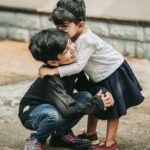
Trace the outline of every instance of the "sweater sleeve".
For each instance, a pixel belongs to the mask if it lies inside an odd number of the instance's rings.
[[[80,43],[80,45],[78,44],[77,48],[78,54],[78,58],[77,62],[64,66],[58,67],[58,70],[61,77],[68,76],[79,73],[80,72],[83,70],[87,62],[92,54],[94,49],[92,44],[87,43],[89,42],[83,41],[84,42]]]

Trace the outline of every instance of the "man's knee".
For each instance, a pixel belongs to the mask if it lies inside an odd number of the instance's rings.
[[[61,115],[58,111],[54,110],[49,110],[51,111],[46,110],[44,113],[44,115],[47,119],[48,123],[52,123],[56,125],[61,125],[64,121],[63,117]]]
[[[83,91],[82,95],[82,99],[87,100],[85,101],[90,101],[92,99],[92,95],[88,92],[87,91]]]
[[[80,92],[73,94],[73,98],[78,101],[84,101],[82,102],[90,101],[92,99],[92,95],[88,92],[87,91],[84,91]]]

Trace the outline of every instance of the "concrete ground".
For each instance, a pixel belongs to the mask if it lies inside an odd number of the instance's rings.
[[[24,145],[25,140],[29,135],[30,131],[24,128],[21,124],[17,117],[18,109],[18,104],[20,99],[36,77],[37,75],[37,70],[41,63],[37,63],[31,56],[27,49],[28,43],[9,41],[0,41],[0,76],[0,111],[1,109],[0,118],[0,150],[22,150]],[[118,132],[117,137],[117,141],[119,146],[119,150],[150,150],[150,91],[150,79],[149,81],[150,73],[150,62],[147,60],[142,60],[130,58],[126,58],[129,63],[133,69],[143,88],[143,93],[145,97],[145,101],[140,105],[135,107],[128,110],[128,114],[121,118]],[[103,140],[105,136],[106,126],[106,121],[99,121],[97,130],[100,140]],[[73,130],[75,134],[81,133],[86,127],[86,121],[87,117],[85,116]],[[44,150],[58,150],[59,148],[54,148],[45,145]],[[61,150],[65,150],[67,149],[60,148]]]

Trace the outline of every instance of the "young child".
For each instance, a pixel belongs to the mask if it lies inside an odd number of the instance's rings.
[[[90,81],[89,88],[93,90],[90,92],[94,95],[99,89],[99,85],[102,85],[108,89],[112,94],[115,101],[115,105],[96,117],[107,121],[107,131],[105,140],[94,150],[117,150],[118,148],[116,141],[116,136],[119,122],[119,118],[127,113],[127,108],[140,104],[144,99],[141,93],[141,87],[138,82],[134,74],[122,55],[117,51],[110,45],[104,41],[90,30],[85,28],[85,13],[86,9],[85,4],[83,0],[61,0],[57,2],[57,7],[53,11],[51,17],[53,21],[57,28],[61,29],[68,33],[69,36],[75,44],[77,49],[78,56],[78,60],[76,62],[66,66],[63,66],[52,69],[41,67],[38,74],[42,77],[48,74],[51,75],[69,76],[73,74],[79,73],[83,69],[89,77]],[[94,140],[96,136],[97,119],[90,115],[88,119],[87,133],[81,135],[92,139],[92,135],[94,135]]]
[[[71,134],[68,133],[74,125],[79,121],[84,114],[95,113],[99,113],[104,110],[104,107],[111,107],[113,104],[113,99],[109,95],[105,97],[103,96],[99,97],[101,93],[98,93],[93,99],[89,92],[81,92],[72,94],[72,90],[66,82],[58,76],[46,76],[43,80],[39,78],[33,83],[21,100],[19,108],[19,117],[24,127],[28,129],[36,131],[30,135],[25,144],[24,150],[42,150],[42,145],[45,144],[46,140],[54,131],[59,129],[59,135],[55,136],[54,132],[51,141],[52,146],[61,146],[76,149],[88,149],[90,145],[90,141],[77,138]],[[41,61],[50,66],[57,66],[67,64],[71,62],[76,56],[75,48],[73,43],[68,39],[68,34],[63,31],[55,29],[47,29],[49,30],[44,30],[34,35],[31,40],[29,47],[31,53],[36,60]],[[92,99],[92,101],[89,100]]]

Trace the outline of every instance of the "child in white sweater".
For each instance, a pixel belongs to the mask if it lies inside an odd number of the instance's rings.
[[[83,0],[61,0],[57,2],[57,7],[53,10],[52,15],[52,19],[57,28],[68,32],[69,36],[74,43],[75,41],[78,56],[77,60],[72,59],[73,63],[68,65],[59,67],[52,69],[41,67],[38,74],[42,77],[46,75],[52,75],[69,76],[80,72],[83,70],[89,77],[90,83],[87,89],[94,95],[99,89],[99,85],[102,85],[108,89],[112,94],[114,98],[115,102],[114,106],[110,108],[102,114],[96,115],[96,117],[107,121],[107,131],[105,140],[98,145],[94,150],[117,150],[118,148],[115,138],[116,138],[117,131],[119,123],[119,118],[127,113],[127,108],[140,104],[144,99],[141,93],[141,87],[138,82],[134,74],[122,55],[117,51],[110,45],[104,41],[90,30],[85,28],[85,4]],[[79,136],[87,137],[96,133],[97,120],[94,115],[90,115],[88,119],[87,132]]]

